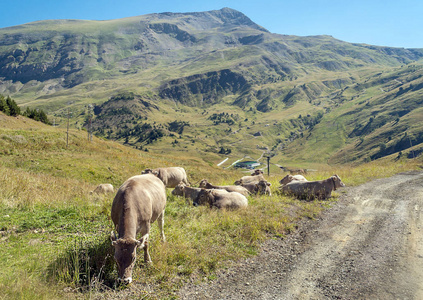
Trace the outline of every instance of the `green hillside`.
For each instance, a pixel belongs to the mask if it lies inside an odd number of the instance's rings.
[[[49,126],[22,116],[12,117],[0,113],[0,225],[0,246],[2,250],[0,280],[0,298],[11,299],[118,299],[136,297],[155,299],[174,298],[179,288],[187,281],[198,282],[214,279],[218,270],[226,268],[239,259],[257,255],[260,243],[267,238],[283,238],[295,230],[301,219],[316,217],[338,197],[342,190],[335,192],[333,200],[306,202],[279,195],[277,191],[278,181],[286,174],[279,169],[265,178],[272,183],[272,196],[250,196],[248,208],[237,211],[221,211],[204,207],[195,207],[182,198],[171,195],[171,189],[168,189],[165,224],[166,243],[161,243],[156,223],[152,225],[149,248],[154,265],[149,268],[143,266],[140,253],[133,273],[134,281],[129,288],[116,286],[117,273],[109,237],[113,226],[109,216],[114,194],[98,195],[89,193],[100,183],[112,183],[116,189],[128,178],[141,172],[145,167],[182,166],[187,170],[188,178],[195,185],[203,177],[216,184],[230,184],[245,174],[242,170],[227,170],[194,157],[189,153],[159,153],[142,151],[96,137],[89,141],[85,130],[70,129],[68,139],[66,129]],[[416,159],[396,158],[392,156],[354,168],[348,167],[325,168],[307,175],[310,180],[327,178],[336,172],[348,186],[358,184],[368,180],[408,170],[417,169],[422,165],[422,156]]]
[[[105,21],[57,20],[36,22],[13,27],[0,29],[0,94],[9,95],[23,107],[39,108],[47,112],[54,123],[64,128],[67,122],[68,111],[72,111],[71,128],[88,128],[89,121],[95,135],[116,140],[136,148],[156,153],[173,153],[197,157],[216,164],[229,156],[228,164],[248,156],[258,160],[264,151],[273,151],[276,156],[272,160],[276,165],[295,164],[307,167],[315,163],[333,164],[368,161],[399,152],[407,156],[413,147],[412,156],[421,152],[420,92],[423,49],[405,49],[346,43],[325,35],[304,37],[274,34],[254,23],[246,16],[235,10],[225,8],[217,11],[186,13],[162,13]]]

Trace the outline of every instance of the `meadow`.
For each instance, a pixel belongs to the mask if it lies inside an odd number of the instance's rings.
[[[188,281],[200,282],[213,279],[217,270],[229,267],[234,261],[255,255],[259,252],[260,243],[269,238],[280,239],[294,231],[302,218],[314,219],[325,209],[331,206],[344,191],[339,189],[329,201],[300,201],[277,193],[278,182],[286,173],[272,168],[272,173],[266,177],[272,184],[272,196],[249,196],[249,208],[236,211],[221,211],[204,207],[194,207],[183,199],[172,195],[169,188],[165,217],[166,244],[160,241],[157,225],[153,224],[150,239],[150,250],[153,266],[145,267],[139,254],[134,274],[134,283],[128,287],[118,287],[115,282],[117,275],[109,236],[113,227],[110,217],[110,208],[114,195],[97,195],[89,193],[100,183],[112,183],[116,189],[128,178],[149,167],[172,166],[183,166],[187,171],[189,180],[194,184],[204,178],[215,184],[231,184],[245,173],[240,170],[224,169],[202,159],[182,154],[144,152],[96,137],[89,141],[84,130],[70,130],[67,143],[66,130],[45,125],[21,116],[14,118],[0,114],[0,245],[2,252],[0,259],[0,299],[107,299],[123,297],[141,299],[173,299],[181,285]],[[339,165],[335,166],[319,165],[317,171],[307,175],[308,180],[323,179],[337,173],[347,186],[357,185],[371,179],[390,176],[396,173],[421,168],[422,158],[411,159],[389,157],[379,160],[357,166]]]

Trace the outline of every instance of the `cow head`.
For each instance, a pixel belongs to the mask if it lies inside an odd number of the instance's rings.
[[[287,175],[278,182],[282,185],[285,185],[294,180],[294,177],[293,176],[288,174],[289,175]]]
[[[258,184],[257,182],[255,189],[258,193],[263,195],[264,194],[268,194],[270,193],[270,189],[271,183],[270,183],[265,180],[260,180]]]
[[[140,173],[143,174],[149,174],[153,173],[153,170],[148,168],[144,170]]]
[[[172,194],[175,195],[180,196],[184,196],[184,189],[186,185],[182,182],[180,182],[174,189],[173,191],[172,189]]]
[[[118,281],[121,283],[128,284],[132,282],[132,272],[135,265],[136,257],[136,251],[137,247],[144,248],[145,242],[142,242],[135,239],[127,239],[117,238],[115,234],[112,231],[111,236],[112,245],[115,249],[114,259],[115,259],[118,269]],[[144,241],[147,239],[143,239]]]
[[[205,189],[201,191],[197,198],[193,201],[193,205],[196,206],[201,205],[205,205],[209,204],[211,208],[213,201],[214,197],[213,194],[213,190],[207,190]]]
[[[255,170],[251,173],[251,176],[260,175],[260,174],[264,174],[265,173],[261,170],[257,170],[259,169]]]
[[[206,188],[208,181],[206,179],[202,179],[204,180],[201,180],[199,184],[199,188]]]
[[[336,190],[336,189],[341,187],[345,187],[345,185],[341,180],[341,179],[338,175],[334,174],[336,175],[331,176],[332,181],[333,179],[334,186],[334,190]]]

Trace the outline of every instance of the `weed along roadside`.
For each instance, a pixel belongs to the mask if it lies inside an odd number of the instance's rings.
[[[217,271],[228,267],[239,259],[253,257],[258,253],[260,244],[268,239],[281,239],[295,231],[299,221],[304,218],[313,219],[336,200],[342,189],[332,192],[333,197],[327,200],[304,201],[278,193],[279,181],[287,174],[281,171],[263,175],[270,184],[272,196],[258,193],[247,196],[248,206],[240,209],[220,209],[206,205],[195,206],[184,197],[172,195],[173,188],[166,188],[166,200],[164,230],[166,241],[162,242],[157,221],[152,224],[148,239],[148,247],[152,265],[143,264],[143,255],[140,249],[132,274],[132,283],[126,286],[117,284],[118,273],[110,238],[110,232],[115,229],[110,216],[112,205],[116,192],[103,194],[91,193],[100,183],[109,183],[117,189],[129,178],[148,168],[164,166],[183,166],[191,183],[205,179],[217,186],[231,186],[244,175],[241,171],[224,170],[192,157],[170,156],[148,153],[96,138],[87,143],[85,132],[70,130],[68,147],[66,147],[66,135],[58,129],[29,120],[24,123],[14,124],[16,119],[6,119],[11,123],[0,125],[0,136],[21,136],[20,140],[0,138],[0,246],[2,250],[0,278],[0,297],[7,299],[25,299],[40,298],[44,299],[101,298],[111,299],[126,298],[148,298],[153,299],[176,298],[178,290],[187,282],[201,282],[213,279]],[[371,178],[384,177],[407,170],[418,168],[419,160],[370,162],[356,167],[341,166],[334,168],[327,167],[306,176],[309,181],[326,179],[336,173],[346,185],[357,185]]]

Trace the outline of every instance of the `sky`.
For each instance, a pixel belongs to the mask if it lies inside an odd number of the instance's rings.
[[[267,0],[125,0],[0,0],[0,28],[8,27],[36,21],[54,19],[107,20],[148,14],[152,13],[173,12],[177,13],[216,10],[227,7],[240,11],[256,23],[273,33],[302,36],[317,35],[330,35],[337,39],[352,43],[363,43],[372,45],[407,48],[423,48],[423,0]]]

